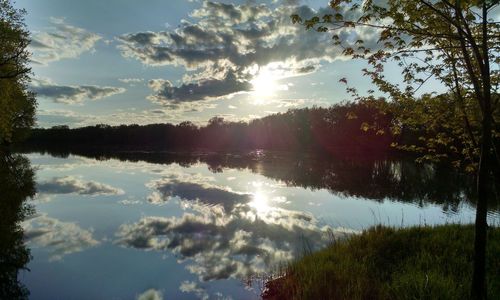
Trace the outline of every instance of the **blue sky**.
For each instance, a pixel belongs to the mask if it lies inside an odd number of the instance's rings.
[[[34,76],[31,88],[38,94],[38,126],[47,127],[64,123],[72,127],[102,123],[114,125],[191,121],[201,125],[216,114],[230,120],[247,120],[290,109],[316,105],[326,106],[349,99],[344,86],[337,81],[346,76],[350,85],[362,90],[370,89],[369,80],[360,75],[365,63],[349,60],[341,55],[341,49],[332,45],[329,35],[306,31],[302,28],[291,24],[290,14],[297,12],[304,16],[329,12],[326,1],[277,0],[251,1],[95,0],[17,0],[16,6],[27,10],[26,22],[32,35],[33,68]],[[376,44],[374,32],[361,32],[369,43]],[[431,83],[427,90],[431,91],[437,87]]]

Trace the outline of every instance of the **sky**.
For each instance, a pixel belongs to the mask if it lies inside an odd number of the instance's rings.
[[[129,0],[16,0],[15,7],[27,9],[26,23],[32,38],[31,44],[33,79],[30,88],[37,93],[38,105],[37,118],[39,128],[64,124],[74,127],[97,124],[140,124],[191,121],[199,125],[204,124],[212,117],[221,116],[230,121],[248,120],[295,108],[332,105],[349,99],[343,84],[339,83],[340,78],[347,78],[350,86],[363,90],[371,89],[369,79],[361,75],[365,62],[351,60],[342,55],[342,49],[333,45],[330,34],[309,31],[291,23],[290,14],[297,13],[304,17],[329,13],[328,1],[274,0],[263,1]],[[376,46],[375,34],[371,28],[359,32],[368,45]],[[438,89],[430,83],[427,91]],[[398,79],[399,73],[395,71],[391,76]]]

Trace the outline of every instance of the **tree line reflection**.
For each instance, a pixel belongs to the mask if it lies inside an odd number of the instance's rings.
[[[28,159],[21,155],[13,155],[6,153],[1,153],[0,158],[0,176],[1,180],[0,189],[0,299],[27,299],[29,294],[28,289],[19,281],[18,277],[20,270],[26,269],[26,265],[31,259],[29,249],[25,246],[23,230],[20,223],[34,213],[33,206],[26,201],[31,198],[36,194],[34,175],[34,171]]]
[[[283,182],[288,185],[311,189],[327,189],[332,193],[347,196],[358,197],[380,202],[388,200],[415,204],[422,206],[428,204],[440,205],[444,211],[456,212],[463,203],[474,206],[476,201],[474,176],[458,172],[443,164],[419,164],[410,159],[389,157],[373,159],[360,156],[336,158],[329,156],[308,155],[303,153],[268,152],[258,151],[244,153],[186,152],[182,153],[160,152],[124,152],[85,149],[32,148],[21,150],[25,152],[34,151],[60,157],[67,157],[72,154],[100,160],[113,159],[136,162],[141,161],[158,164],[169,164],[176,163],[185,167],[198,163],[205,163],[212,172],[221,172],[225,169],[248,169],[255,173]],[[492,211],[498,211],[500,199],[491,199],[490,207]]]

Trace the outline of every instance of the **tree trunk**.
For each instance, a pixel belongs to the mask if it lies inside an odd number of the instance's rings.
[[[477,186],[478,201],[477,202],[475,226],[474,257],[474,265],[472,286],[471,293],[472,299],[482,300],[487,299],[486,278],[486,258],[487,226],[487,211],[488,199],[490,192],[490,166],[492,138],[491,131],[491,115],[485,113],[482,124],[482,132],[481,155],[478,173]]]

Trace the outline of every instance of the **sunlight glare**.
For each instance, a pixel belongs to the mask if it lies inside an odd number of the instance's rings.
[[[259,215],[265,214],[267,213],[271,210],[271,206],[269,204],[268,197],[260,191],[258,191],[253,195],[253,199],[249,204],[250,206],[254,208]]]
[[[253,88],[254,104],[264,104],[266,99],[274,95],[278,89],[278,85],[276,81],[276,77],[274,75],[270,70],[265,69],[260,71],[251,81]]]

